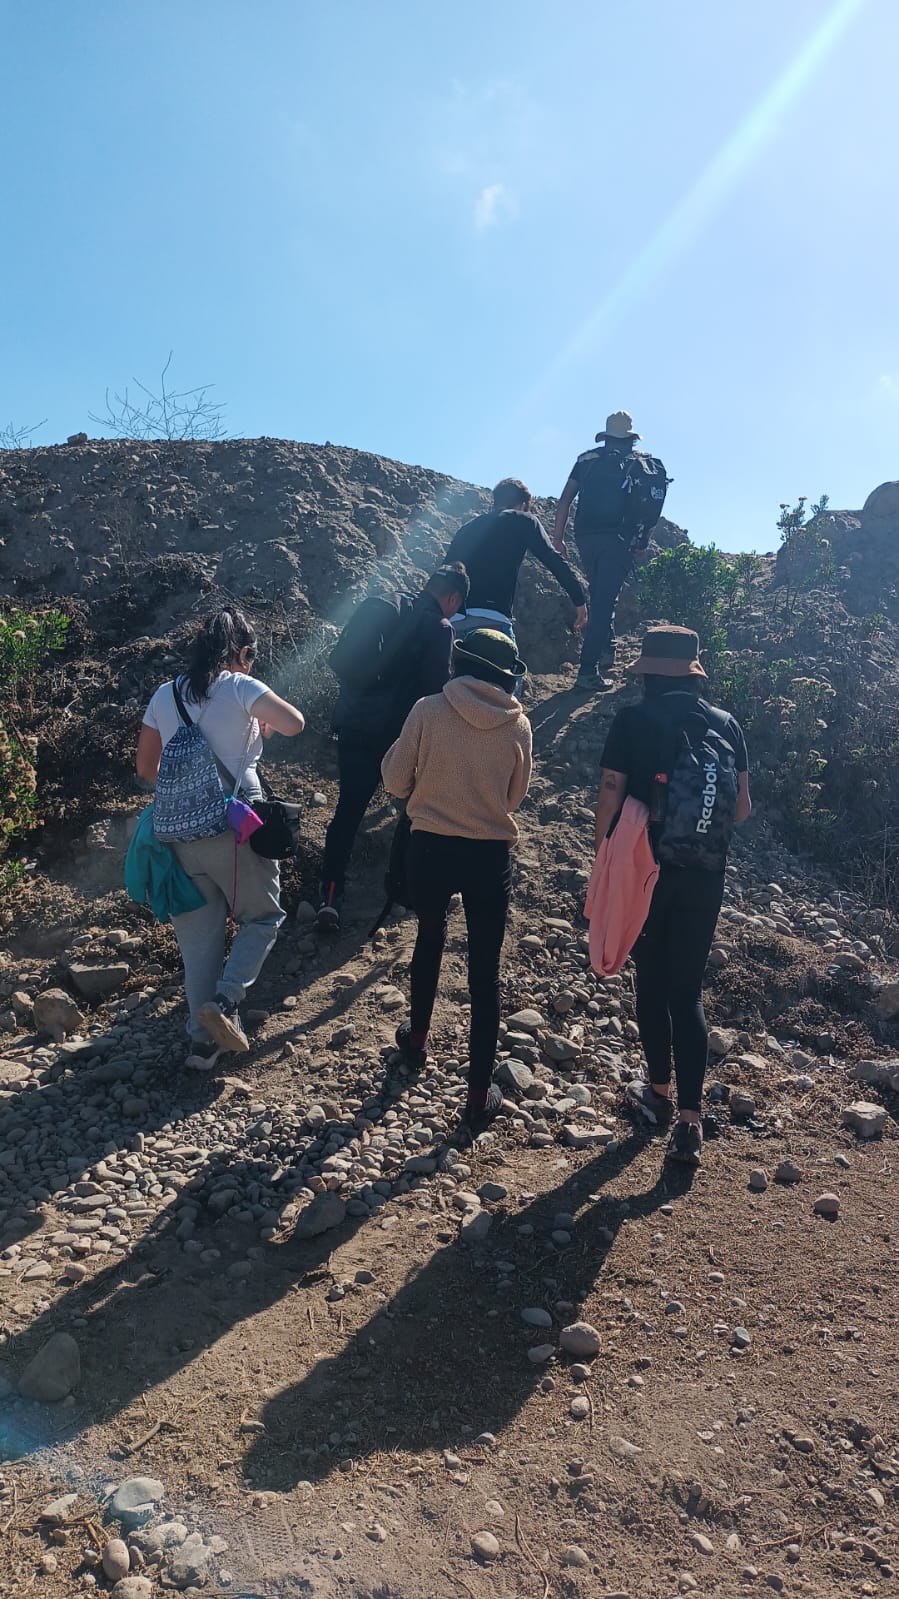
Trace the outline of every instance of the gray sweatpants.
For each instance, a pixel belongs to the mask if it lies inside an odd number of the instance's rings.
[[[197,1019],[199,1008],[219,994],[240,1002],[258,977],[284,919],[279,897],[279,863],[259,857],[247,844],[237,847],[231,829],[217,837],[173,844],[179,862],[207,902],[199,909],[173,918],[173,926],[183,960],[189,1017],[187,1031],[193,1041],[206,1041],[209,1035]],[[228,913],[233,899],[237,931],[225,963]]]

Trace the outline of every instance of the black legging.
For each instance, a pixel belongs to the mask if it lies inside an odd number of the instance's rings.
[[[679,1109],[699,1112],[708,1054],[708,1031],[702,1001],[702,982],[722,902],[725,874],[663,865],[655,890],[647,922],[632,952],[636,968],[637,1021],[651,1083],[670,1083],[673,1050]]]
[[[489,1086],[494,1067],[500,1020],[500,961],[511,891],[511,868],[509,844],[495,840],[478,840],[413,831],[409,846],[408,876],[413,907],[418,918],[418,932],[411,967],[411,1025],[413,1034],[425,1034],[430,1026],[446,939],[449,902],[455,892],[461,893],[468,931],[468,984],[471,1001],[469,1088],[480,1092]]]

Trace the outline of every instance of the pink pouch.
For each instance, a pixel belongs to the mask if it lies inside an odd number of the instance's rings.
[[[233,831],[238,845],[245,844],[256,831],[264,825],[262,819],[252,807],[238,798],[231,796],[227,802],[227,818],[229,825]]]

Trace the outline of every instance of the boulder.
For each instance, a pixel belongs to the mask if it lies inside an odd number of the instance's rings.
[[[35,997],[33,1011],[35,1028],[38,1033],[50,1037],[54,1042],[62,1043],[67,1036],[77,1031],[85,1025],[85,1019],[70,995],[64,989],[52,988],[43,991]]]
[[[87,963],[75,961],[69,963],[68,969],[69,975],[75,987],[81,996],[90,1001],[101,1001],[120,990],[130,975],[130,966],[125,961],[99,964]]]
[[[717,1027],[710,1029],[709,1038],[709,1050],[711,1054],[720,1058],[726,1055],[735,1047],[737,1040],[737,1034],[735,1030]]]
[[[543,1048],[548,1058],[552,1061],[560,1063],[577,1058],[581,1052],[581,1045],[562,1035],[554,1034],[548,1034],[543,1041]]]
[[[507,1020],[510,1029],[523,1031],[531,1034],[538,1033],[545,1025],[542,1015],[534,1009],[526,1008],[517,1012]]]
[[[307,1239],[320,1235],[341,1225],[346,1215],[346,1204],[335,1192],[327,1191],[316,1195],[300,1214],[295,1229],[295,1236],[299,1239]]]
[[[875,1003],[875,1008],[879,1017],[885,1020],[893,1020],[899,1017],[899,982],[886,984],[879,990]]]
[[[521,1061],[510,1058],[501,1062],[496,1072],[496,1079],[503,1088],[507,1088],[517,1093],[526,1094],[535,1082],[534,1075],[530,1068]]]
[[[28,1364],[19,1381],[19,1392],[23,1397],[37,1400],[43,1403],[55,1403],[67,1397],[80,1381],[80,1351],[75,1339],[65,1332],[59,1332],[52,1335]]]
[[[875,1103],[866,1101],[858,1101],[844,1108],[841,1119],[843,1126],[855,1131],[859,1137],[866,1139],[882,1135],[886,1125],[888,1113],[883,1107]]]
[[[129,1528],[139,1526],[150,1519],[164,1495],[164,1485],[160,1480],[149,1477],[132,1477],[124,1480],[111,1495],[110,1503],[113,1514]]]
[[[899,1058],[886,1060],[859,1060],[850,1070],[850,1077],[860,1083],[889,1089],[899,1093]]]
[[[578,1321],[564,1328],[560,1335],[560,1347],[578,1360],[592,1360],[600,1351],[600,1336],[597,1330],[589,1323]]]

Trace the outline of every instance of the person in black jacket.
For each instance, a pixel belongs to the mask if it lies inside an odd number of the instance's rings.
[[[381,764],[387,751],[396,740],[413,705],[420,698],[439,693],[450,676],[454,634],[449,618],[465,607],[469,586],[466,570],[459,563],[438,568],[417,598],[400,597],[400,620],[389,642],[374,686],[356,692],[342,685],[334,715],[338,746],[339,800],[327,831],[317,918],[318,929],[327,933],[339,931],[346,872],[355,838],[371,799],[381,783]]]
[[[504,479],[493,490],[493,510],[468,522],[457,532],[445,554],[446,562],[462,562],[469,576],[470,590],[465,615],[452,618],[457,638],[487,626],[515,640],[514,607],[520,567],[529,553],[553,574],[576,608],[573,626],[578,632],[587,625],[586,595],[579,579],[563,555],[554,550],[538,518],[531,512],[531,493],[520,480]]]

